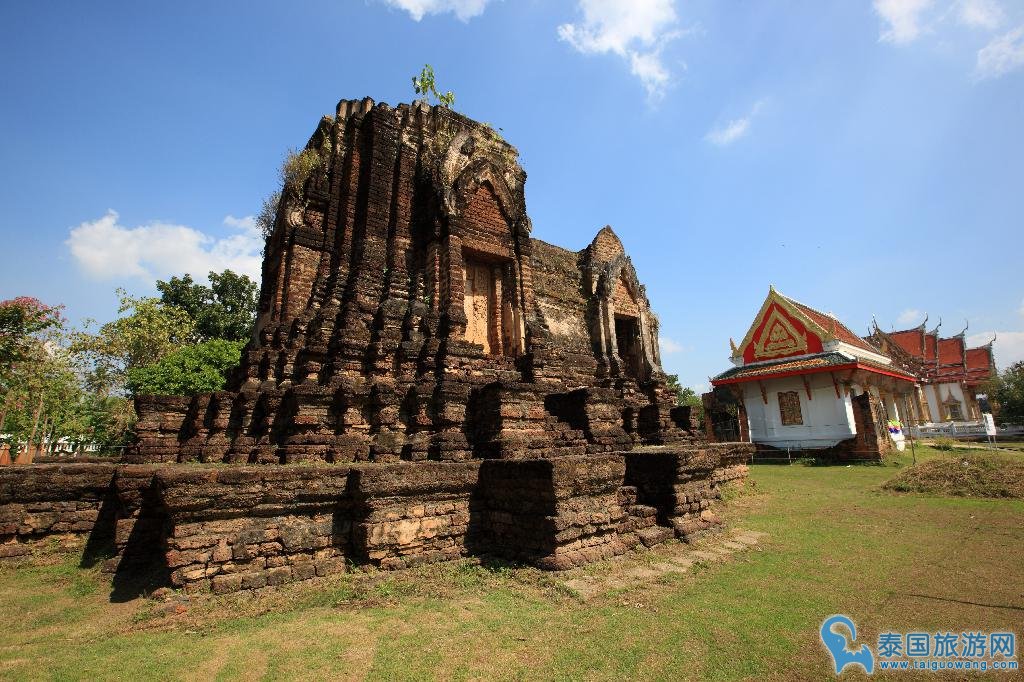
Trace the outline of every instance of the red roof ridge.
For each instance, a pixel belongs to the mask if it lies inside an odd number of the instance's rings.
[[[856,334],[836,316],[830,313],[824,313],[812,307],[775,290],[775,293],[799,309],[806,315],[818,326],[823,328],[827,332],[836,336],[840,341],[880,355],[884,355],[880,350]],[[830,328],[814,317],[820,317],[834,324],[834,328]]]

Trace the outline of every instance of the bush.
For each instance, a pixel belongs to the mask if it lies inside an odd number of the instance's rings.
[[[321,156],[316,150],[306,149],[300,152],[293,150],[289,151],[280,170],[282,186],[293,188],[297,191],[301,192],[306,181],[313,172],[321,168],[323,164]]]
[[[128,389],[134,394],[179,395],[190,395],[221,390],[226,383],[227,372],[239,364],[245,342],[215,339],[202,343],[183,347],[167,355],[153,364],[129,370],[127,378]]]
[[[908,492],[963,497],[1024,498],[1024,463],[1018,458],[987,454],[965,456],[954,458],[938,458],[926,461],[906,469],[883,485],[884,489],[899,492]]]
[[[947,437],[937,437],[932,442],[932,447],[935,449],[945,451],[950,451],[954,449],[956,445],[956,441],[954,439]]]

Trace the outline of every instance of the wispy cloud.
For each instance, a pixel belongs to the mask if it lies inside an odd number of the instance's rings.
[[[919,321],[924,318],[924,313],[917,309],[905,309],[897,318],[897,323],[901,325],[908,325]]]
[[[453,13],[459,19],[465,22],[483,13],[490,0],[383,0],[384,3],[392,7],[408,12],[412,19],[418,22],[426,15],[433,14]]]
[[[753,120],[760,112],[765,104],[763,99],[754,104],[751,110],[746,116],[730,121],[723,125],[714,128],[705,135],[705,140],[717,146],[727,146],[746,136],[750,131]]]
[[[1002,24],[1004,17],[1003,9],[993,0],[960,0],[957,7],[957,18],[960,23],[966,26],[989,30],[994,30]]]
[[[874,0],[873,8],[883,21],[884,25],[880,37],[881,41],[899,44],[912,42],[922,33],[923,14],[933,6],[933,0]]]
[[[668,337],[662,336],[659,339],[659,343],[662,354],[672,354],[685,352],[687,350],[685,346]]]
[[[897,45],[907,45],[927,34],[934,34],[943,42],[972,41],[987,41],[977,52],[973,75],[976,81],[999,78],[1024,66],[1024,24],[998,35],[997,30],[1007,22],[1008,16],[1017,24],[1023,14],[1017,9],[1007,13],[999,0],[873,0],[874,11],[882,21],[879,40]],[[965,27],[971,31],[956,31],[956,27]]]
[[[1024,66],[1024,24],[1002,35],[995,38],[984,47],[978,51],[975,72],[976,76],[980,79],[988,79],[997,78]]]
[[[672,74],[662,57],[662,50],[671,41],[681,36],[685,32],[678,29],[678,21],[673,0],[578,0],[578,8],[582,15],[581,22],[561,24],[557,30],[561,39],[583,54],[615,54],[627,60],[632,74],[639,79],[650,98],[657,99],[663,96],[672,79]]]
[[[227,268],[260,280],[263,239],[252,215],[240,218],[229,215],[224,220],[225,226],[235,229],[236,233],[217,238],[188,226],[157,222],[131,227],[120,225],[117,211],[109,210],[104,216],[92,221],[87,221],[71,229],[66,244],[75,260],[85,273],[98,279],[157,278],[190,273],[198,279],[204,278],[209,271],[220,271]]]
[[[968,336],[966,340],[969,346],[977,346],[986,344],[996,337],[993,347],[993,353],[998,367],[1004,369],[1015,363],[1024,361],[1024,331],[986,331]]]

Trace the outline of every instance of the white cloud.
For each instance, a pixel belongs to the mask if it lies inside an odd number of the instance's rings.
[[[1014,70],[1024,66],[1024,24],[992,40],[984,47],[978,51],[975,73],[977,77],[983,79],[1000,77]]]
[[[704,382],[689,386],[699,397],[705,393],[711,392],[713,387],[711,386],[710,382]]]
[[[897,323],[901,325],[908,325],[919,321],[924,317],[924,313],[917,309],[905,309],[897,318]]]
[[[1018,331],[1000,331],[996,332],[986,331],[968,336],[966,340],[969,347],[974,347],[986,344],[996,337],[993,347],[993,351],[997,365],[1000,369],[1004,369],[1017,362],[1024,361],[1024,332]]]
[[[662,336],[659,339],[659,343],[662,354],[672,354],[684,352],[686,351],[686,347],[670,338]]]
[[[748,134],[753,120],[759,113],[763,106],[763,101],[757,101],[747,116],[734,120],[730,121],[723,126],[717,127],[708,132],[705,136],[705,140],[718,146],[727,146],[740,139]]]
[[[960,23],[970,27],[990,30],[994,30],[1002,23],[1004,16],[1002,9],[994,0],[959,0],[957,16]]]
[[[66,244],[80,267],[89,275],[101,279],[137,277],[149,280],[188,273],[201,280],[210,271],[221,271],[226,268],[250,276],[259,282],[262,262],[261,251],[264,242],[252,216],[237,218],[229,215],[223,220],[226,226],[236,229],[238,233],[217,238],[187,226],[158,222],[132,227],[121,226],[117,211],[109,210],[104,216],[94,221],[87,221],[71,229]]]
[[[650,98],[657,99],[663,95],[671,80],[671,72],[662,59],[661,52],[667,43],[684,33],[675,29],[677,18],[673,0],[578,0],[578,7],[583,15],[581,22],[561,24],[558,28],[559,37],[580,52],[586,54],[615,54],[629,61],[632,74],[638,77]]]
[[[880,41],[902,44],[911,42],[919,36],[922,30],[921,24],[924,13],[933,5],[933,0],[874,0],[873,5],[875,11],[885,23],[880,36]]]
[[[482,14],[490,0],[382,0],[389,6],[408,12],[412,19],[418,22],[427,14],[434,14],[453,13],[459,19],[464,22]]]

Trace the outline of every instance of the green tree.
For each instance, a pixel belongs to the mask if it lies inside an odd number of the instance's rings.
[[[1024,361],[1012,365],[997,375],[989,389],[989,396],[996,405],[1000,421],[1024,421]]]
[[[198,393],[217,391],[224,387],[228,372],[239,364],[245,342],[215,339],[194,345],[186,346],[168,354],[156,362],[147,366],[134,368],[128,371],[127,382],[128,389],[134,394],[190,395]]]
[[[221,339],[244,341],[249,338],[255,320],[258,294],[256,283],[247,276],[227,269],[221,273],[209,272],[210,286],[195,283],[190,274],[157,282],[162,304],[184,311],[193,322],[197,340],[202,341]]]
[[[120,302],[117,319],[101,326],[96,333],[89,332],[89,327],[73,335],[72,350],[79,355],[85,367],[85,381],[90,390],[104,398],[124,393],[128,371],[151,364],[173,351],[192,342],[195,336],[195,322],[184,309],[173,305],[166,305],[156,298],[132,298],[119,288],[118,293]]]
[[[33,297],[19,297],[0,302],[0,376],[14,364],[23,359],[37,341],[43,338],[47,332],[59,332],[63,327],[63,320],[60,313],[61,307],[48,306]]]
[[[45,434],[47,425],[44,409],[48,394],[52,395],[55,389],[53,378],[59,366],[54,359],[64,332],[64,322],[60,314],[61,308],[46,305],[31,297],[19,297],[0,302],[0,433],[7,433],[14,446],[23,441],[29,444],[36,441],[37,434]]]
[[[435,98],[441,106],[451,109],[455,100],[455,96],[451,90],[443,93],[439,92],[436,86],[436,80],[433,68],[430,64],[425,64],[419,76],[412,77],[412,83],[416,94],[420,96],[418,101],[428,103],[431,97]]]
[[[689,387],[684,387],[680,385],[677,374],[666,375],[666,381],[667,387],[675,392],[677,398],[676,404],[680,406],[691,406],[698,420],[702,420],[704,407],[701,397],[695,390]]]

